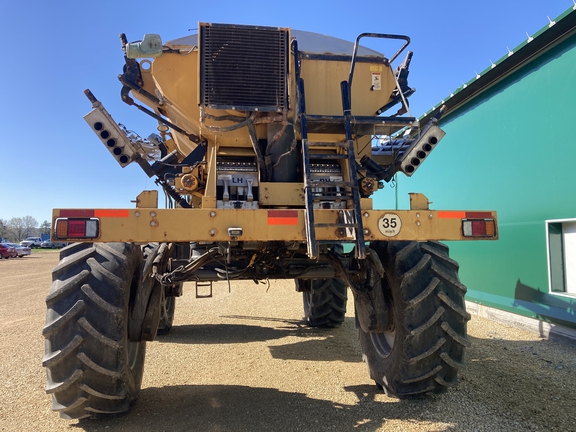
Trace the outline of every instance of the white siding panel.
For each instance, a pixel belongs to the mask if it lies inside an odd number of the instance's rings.
[[[565,260],[564,264],[566,281],[566,292],[569,293],[576,294],[576,222],[564,222],[563,225],[564,259]]]

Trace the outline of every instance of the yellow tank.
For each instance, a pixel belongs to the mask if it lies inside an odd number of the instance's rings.
[[[169,49],[153,60],[144,59],[140,62],[143,86],[150,94],[161,95],[163,105],[159,106],[140,94],[134,93],[135,97],[164,115],[172,122],[187,131],[192,132],[221,147],[252,147],[246,128],[225,132],[215,130],[233,126],[235,122],[210,120],[210,116],[219,117],[229,116],[246,117],[246,110],[233,110],[234,100],[227,109],[217,109],[202,105],[201,94],[203,73],[199,59],[202,50],[199,35],[192,35],[165,43]],[[354,44],[340,39],[308,32],[285,29],[254,28],[269,34],[280,35],[286,39],[286,46],[279,48],[285,61],[287,101],[297,101],[297,87],[295,81],[295,57],[281,50],[288,50],[288,41],[296,41],[298,45],[301,77],[304,83],[306,98],[306,112],[311,115],[341,116],[343,112],[340,83],[348,79]],[[391,96],[396,86],[396,80],[387,59],[381,54],[360,46],[358,52],[352,89],[352,116],[373,116],[391,100]],[[260,113],[256,121],[259,125],[274,123],[280,124],[284,121],[296,122],[297,108],[293,102]],[[195,146],[189,139],[176,133],[174,137],[177,147],[184,156]],[[234,75],[239,71],[232,69],[214,72],[220,74],[219,78],[241,85],[245,84]],[[209,33],[215,27],[209,24],[200,24],[201,34]],[[258,127],[258,137],[266,135],[266,127]],[[241,49],[242,53],[250,52],[252,47],[248,46]],[[238,32],[239,26],[229,26]],[[263,78],[256,73],[254,77]]]

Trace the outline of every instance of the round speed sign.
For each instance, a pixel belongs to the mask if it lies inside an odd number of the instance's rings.
[[[385,236],[389,237],[393,237],[399,234],[401,230],[402,222],[400,218],[397,214],[391,213],[387,213],[378,219],[378,227],[380,232]]]

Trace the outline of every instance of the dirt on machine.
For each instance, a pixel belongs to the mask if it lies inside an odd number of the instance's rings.
[[[438,122],[445,109],[439,108],[425,125],[411,115],[407,100],[415,91],[407,84],[412,54],[407,36],[364,32],[353,42],[289,28],[200,23],[196,34],[163,43],[159,35],[147,34],[141,41],[131,42],[120,35],[125,64],[119,77],[122,101],[158,122],[157,129],[144,138],[115,121],[90,89],[85,92],[93,107],[84,120],[122,168],[135,162],[159,188],[140,192],[131,208],[66,208],[53,210],[52,239],[71,244],[62,250],[48,298],[45,328],[46,348],[43,364],[47,372],[47,392],[52,395],[52,408],[65,418],[103,417],[128,412],[139,396],[147,342],[170,331],[184,281],[196,284],[195,296],[210,298],[215,281],[292,279],[303,298],[304,317],[309,327],[338,327],[345,318],[348,291],[353,297],[359,338],[371,380],[389,395],[401,398],[444,392],[456,383],[467,340],[466,288],[458,279],[458,266],[440,241],[497,240],[497,213],[483,210],[432,210],[424,194],[410,194],[410,209],[374,209],[373,196],[399,175],[412,176],[445,136]],[[367,47],[368,40],[393,48],[387,55]],[[159,190],[166,195],[162,207],[158,202]]]

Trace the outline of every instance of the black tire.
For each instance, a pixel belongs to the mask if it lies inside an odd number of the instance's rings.
[[[347,286],[341,279],[337,278],[330,279],[296,280],[297,290],[303,293],[304,318],[308,326],[313,327],[338,327],[343,323],[346,311],[347,295]]]
[[[115,415],[128,412],[138,396],[142,380],[146,343],[142,342],[133,343],[128,340],[128,317],[129,303],[139,282],[142,260],[140,247],[127,243],[103,243],[97,244],[77,243],[60,250],[60,263],[53,269],[53,282],[47,300],[46,325],[42,331],[46,339],[43,363],[47,371],[46,393],[52,394],[52,409],[59,412],[61,417],[71,419]]]
[[[382,279],[377,275],[372,282],[376,288],[382,288],[384,297],[391,306],[392,317],[388,329],[381,333],[365,332],[358,326],[364,360],[367,364],[371,378],[389,395],[401,398],[418,396],[429,393],[444,393],[449,387],[457,384],[457,372],[463,365],[464,349],[469,345],[466,325],[471,316],[466,312],[464,298],[466,287],[460,283],[458,276],[458,264],[448,256],[448,247],[440,243],[398,242],[375,242],[370,245],[382,263],[385,273]]]

